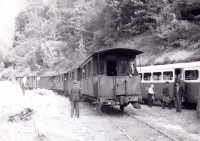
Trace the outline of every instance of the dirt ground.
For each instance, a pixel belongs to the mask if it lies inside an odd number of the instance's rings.
[[[70,118],[70,103],[68,98],[54,93],[48,90],[27,90],[25,96],[23,95],[21,90],[18,84],[9,82],[0,82],[0,95],[1,112],[0,141],[65,141],[103,141],[101,140],[110,141],[124,141],[128,140],[120,130],[112,123],[105,117],[100,113],[92,108],[88,103],[80,103],[80,108],[81,113],[80,118]],[[200,121],[196,117],[196,112],[192,110],[183,110],[182,113],[176,113],[174,109],[170,110],[166,109],[163,110],[161,107],[155,106],[151,108],[147,107],[146,105],[142,105],[142,109],[135,109],[130,105],[124,109],[125,111],[132,114],[137,117],[143,120],[148,122],[163,131],[169,134],[173,135],[173,137],[179,140],[184,141],[200,140]],[[21,107],[28,107],[32,109],[37,112],[30,117],[29,119],[25,120],[16,120],[12,122],[7,121],[8,117],[17,113],[18,113],[24,109]]]
[[[175,112],[175,108],[173,108],[170,110],[166,108],[164,109],[163,110],[161,106],[154,106],[151,108],[146,105],[141,105],[142,107],[142,109],[136,111],[130,106],[129,106],[124,110],[132,114],[138,118],[143,120],[147,122],[156,127],[162,131],[168,134],[173,136],[176,139],[183,141],[200,141],[200,121],[196,116],[196,111],[194,110],[189,110],[183,109],[181,113],[179,113]]]

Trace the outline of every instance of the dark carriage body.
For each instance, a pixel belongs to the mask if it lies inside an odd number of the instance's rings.
[[[40,76],[38,80],[39,82],[39,88],[44,89],[42,88],[47,89],[51,89],[51,91],[54,87],[55,81],[54,83],[55,79],[55,75],[46,75],[44,76]]]
[[[63,72],[55,76],[55,83],[53,89],[53,90],[58,91],[64,94],[64,95],[68,95],[69,93],[69,91],[71,87],[73,84],[73,80],[77,80],[78,82],[78,86],[79,85],[81,84],[79,82],[81,81],[78,81],[79,77],[79,72],[78,70],[80,69],[76,68],[66,72]]]
[[[128,105],[130,103],[134,103],[138,101],[138,98],[141,98],[141,87],[140,82],[141,84],[140,76],[136,76],[130,77],[126,76],[126,68],[130,59],[133,58],[136,64],[136,55],[143,53],[140,51],[131,49],[121,48],[111,48],[113,49],[108,49],[95,52],[91,56],[87,58],[85,62],[80,65],[80,85],[82,89],[83,96],[88,99],[101,105],[108,105],[113,106],[117,105],[124,106]]]

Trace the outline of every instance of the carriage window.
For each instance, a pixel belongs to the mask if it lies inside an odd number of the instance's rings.
[[[71,80],[71,73],[69,73],[69,80]]]
[[[65,74],[64,76],[65,80],[68,80],[68,74]]]
[[[150,81],[151,79],[151,73],[144,73],[144,81]]]
[[[91,67],[91,60],[88,64],[88,77],[92,76],[92,73],[91,70],[92,72]]]
[[[104,74],[104,62],[102,61],[98,62],[96,62],[96,66],[97,74]]]
[[[167,72],[163,72],[163,80],[173,80],[173,72],[171,71],[165,71]]]
[[[60,79],[60,76],[57,76],[57,80],[59,83]]]
[[[83,78],[84,78],[88,77],[86,76],[87,74],[87,70],[86,65],[84,65],[82,70],[82,74]]]
[[[74,72],[72,72],[72,79],[73,81],[75,77],[74,76]]]
[[[126,72],[126,70],[128,63],[127,61],[121,61],[121,72],[122,74]]]
[[[185,80],[197,80],[199,78],[199,74],[198,70],[186,70],[185,73]]]
[[[162,73],[160,72],[154,72],[153,75],[153,80],[157,81],[162,79]]]

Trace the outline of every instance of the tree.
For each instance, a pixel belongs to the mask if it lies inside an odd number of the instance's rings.
[[[163,1],[157,0],[111,0],[110,4],[110,8],[112,12],[111,15],[113,22],[112,26],[116,29],[117,35],[121,37],[125,36],[129,36],[138,35],[142,33],[143,33],[151,28],[155,28],[157,20],[156,19],[160,11],[163,7]]]

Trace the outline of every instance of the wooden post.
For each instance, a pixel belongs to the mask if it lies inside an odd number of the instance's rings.
[[[197,112],[197,116],[200,120],[200,84],[199,86],[199,91],[197,103],[196,114]]]

